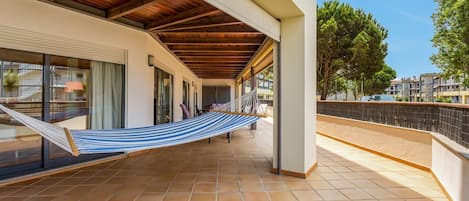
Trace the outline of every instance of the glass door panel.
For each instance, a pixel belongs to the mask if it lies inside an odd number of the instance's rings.
[[[159,124],[172,122],[173,118],[172,104],[173,90],[173,76],[170,74],[160,69],[156,68],[155,70],[154,103],[154,109],[155,107],[154,116],[154,125]]]
[[[90,85],[90,61],[81,59],[57,56],[50,56],[50,66],[49,71],[50,87],[50,96],[48,121],[70,129],[86,129],[90,128],[89,123],[89,106],[90,96],[88,92]],[[49,143],[49,158],[53,159],[63,157],[67,157],[71,156],[70,154],[52,143]]]
[[[183,103],[187,108],[189,112],[192,107],[190,105],[190,86],[189,82],[185,81],[183,81]]]
[[[5,49],[0,49],[0,103],[10,108],[21,112],[36,118],[41,119],[42,109],[42,85],[43,55],[41,54]],[[42,138],[34,132],[4,113],[0,112],[0,178],[25,170],[39,168],[42,160]]]
[[[0,103],[7,107],[30,116],[72,129],[100,129],[121,128],[124,124],[123,118],[124,104],[124,74],[124,65],[65,57],[41,54],[0,48]],[[46,140],[4,113],[0,111],[0,179],[12,177],[24,174],[64,166],[112,155],[106,154],[82,155],[79,157],[73,157],[67,152]]]

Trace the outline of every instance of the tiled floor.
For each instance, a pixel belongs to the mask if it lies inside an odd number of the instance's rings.
[[[218,137],[210,145],[206,141],[155,150],[149,153],[92,167],[42,178],[32,181],[0,188],[0,201],[13,200],[82,200],[99,201],[103,200],[176,201],[263,201],[364,200],[384,200],[389,201],[412,200],[416,201],[431,200],[441,201],[446,200],[442,192],[429,173],[368,153],[321,136],[317,136],[319,166],[307,180],[288,177],[277,176],[270,173],[272,156],[272,125],[264,120],[259,122],[258,131],[241,130],[234,133],[231,145],[222,137]]]

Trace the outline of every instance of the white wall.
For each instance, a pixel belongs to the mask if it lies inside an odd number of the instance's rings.
[[[174,121],[179,121],[183,118],[181,109],[179,105],[183,103],[182,97],[183,85],[183,80],[191,83],[190,92],[190,108],[193,108],[194,102],[194,91],[200,87],[196,87],[202,81],[190,70],[179,60],[175,57],[170,52],[166,50],[164,46],[157,42],[149,35],[147,37],[147,48],[148,54],[151,54],[155,56],[155,63],[157,67],[173,75],[174,77],[173,84],[173,117]],[[195,86],[191,86],[193,81]]]
[[[469,200],[469,150],[440,134],[433,133],[434,138],[432,142],[432,170],[435,175],[451,197],[453,201],[465,201]]]
[[[236,81],[233,79],[203,79],[202,82],[202,86],[230,86],[230,102],[233,103],[235,102],[236,84],[235,86]],[[230,109],[234,110],[234,104],[232,104],[232,108]],[[201,99],[201,97],[199,98]],[[199,101],[201,102],[201,100]],[[203,91],[202,92],[203,94]]]
[[[22,0],[8,1],[4,0],[0,2],[0,25],[49,35],[56,36],[58,40],[65,38],[82,41],[85,43],[105,46],[125,50],[127,55],[126,60],[126,127],[133,127],[144,126],[153,124],[153,99],[154,69],[149,67],[147,63],[147,55],[151,54],[155,55],[156,63],[162,68],[171,72],[175,77],[174,105],[178,107],[182,100],[182,80],[184,79],[198,83],[200,82],[198,78],[187,69],[175,58],[160,45],[153,40],[148,34],[142,31],[133,29],[116,24],[38,1],[26,0]],[[182,115],[179,108],[175,108],[174,111],[175,120],[180,120]]]

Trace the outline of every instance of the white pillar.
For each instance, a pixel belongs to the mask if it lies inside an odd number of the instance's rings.
[[[301,177],[305,177],[314,169],[317,160],[316,153],[316,141],[315,137],[316,125],[316,101],[315,97],[316,85],[316,24],[315,17],[316,11],[314,6],[313,12],[305,12],[304,16],[287,17],[281,19],[281,29],[280,58],[276,56],[275,60],[278,64],[278,59],[280,59],[280,73],[275,71],[275,79],[280,78],[280,97],[276,96],[275,113],[280,112],[279,118],[274,118],[274,137],[280,129],[281,135],[281,161],[280,168],[283,174]],[[276,151],[277,138],[274,138],[274,169],[277,169],[277,149]],[[280,50],[276,44],[274,53]]]

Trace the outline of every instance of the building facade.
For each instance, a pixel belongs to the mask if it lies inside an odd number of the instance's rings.
[[[283,81],[273,88],[283,96],[276,96],[266,93],[264,97],[279,100],[274,109],[281,112],[283,118],[274,117],[274,136],[289,135],[279,142],[274,139],[272,168],[280,167],[284,171],[302,175],[309,174],[316,163],[315,130],[315,88],[311,88],[316,82],[316,30],[316,1],[278,1],[274,3],[267,0],[243,1],[208,0],[203,1],[183,0],[167,3],[159,1],[126,1],[80,0],[57,1],[52,0],[0,1],[0,58],[2,69],[1,103],[28,115],[72,129],[139,127],[183,120],[180,104],[184,104],[190,109],[191,115],[195,115],[196,108],[201,108],[205,86],[229,87],[229,99],[232,103],[239,95],[238,77],[246,69],[261,69],[268,64],[277,68],[274,79]],[[6,114],[0,114],[0,151],[2,159],[0,166],[0,178],[12,177],[28,173],[52,169],[108,156],[107,154],[74,157],[55,146],[32,131],[14,123]],[[272,90],[272,82],[267,81],[260,84],[267,89]],[[268,51],[264,51],[265,41],[270,41]],[[298,115],[300,111],[305,115]]]
[[[416,77],[391,80],[391,86],[385,90],[387,95],[392,95],[398,100],[414,102],[447,102],[456,103],[469,104],[469,89],[463,86],[461,81],[459,81],[453,76],[449,78],[445,78],[437,73],[428,73],[424,74],[421,74],[418,78]]]

